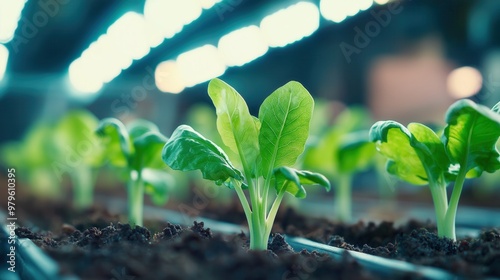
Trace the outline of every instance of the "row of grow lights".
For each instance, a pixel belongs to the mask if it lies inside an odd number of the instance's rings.
[[[9,52],[7,48],[4,44],[9,43],[14,37],[15,30],[17,29],[18,24],[21,14],[27,0],[0,0],[0,81],[2,81],[6,72],[7,64],[9,56]]]
[[[319,28],[320,15],[329,20],[338,22],[372,6],[374,2],[378,4],[385,4],[389,0],[357,0],[353,1],[335,0],[321,0],[319,5],[305,1],[299,2],[264,17],[260,22],[259,26],[255,25],[246,26],[233,31],[221,37],[216,45],[204,45],[179,54],[177,58],[159,63],[155,72],[156,85],[162,92],[179,93],[185,89],[223,74],[228,67],[241,66],[262,56],[271,48],[286,46],[312,34]],[[98,92],[105,84],[110,82],[133,63],[147,55],[151,49],[159,45],[166,39],[171,38],[180,32],[183,27],[199,18],[203,11],[213,8],[220,0],[188,0],[184,1],[166,0],[146,0],[143,14],[128,11],[108,28],[106,33],[102,35],[85,50],[79,58],[72,62],[69,68],[69,78],[72,85],[76,90],[84,94],[92,94]],[[219,5],[228,5],[221,2]]]

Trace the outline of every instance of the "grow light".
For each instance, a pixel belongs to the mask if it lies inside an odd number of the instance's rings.
[[[8,49],[4,46],[5,45],[0,44],[0,81],[3,79],[6,69],[8,61],[9,53]]]
[[[319,12],[317,7],[315,4],[307,2],[300,2],[298,3],[276,12],[264,18],[260,24],[260,28],[265,35],[270,47],[282,47],[292,43],[310,35],[319,28]]]
[[[193,86],[219,76],[225,73],[226,67],[216,47],[208,44],[201,47],[193,49],[178,56],[176,60],[179,68],[180,75],[186,86],[189,87]]]
[[[185,88],[178,65],[175,61],[171,60],[160,63],[156,68],[155,71],[155,83],[159,90],[163,92],[171,93],[176,94],[182,92]]]
[[[186,25],[197,19],[201,15],[202,7],[198,1],[194,0],[185,0],[181,1],[175,0],[147,0],[144,7],[144,15],[148,22],[150,22],[152,26],[157,26],[159,34],[160,34],[166,38],[170,38],[181,31],[184,25]]]
[[[187,0],[183,1],[171,0],[147,0],[144,7],[144,15],[136,12],[127,12],[109,27],[106,33],[102,35],[85,50],[69,67],[69,80],[75,89],[84,93],[94,93],[100,90],[104,84],[109,82],[130,66],[134,60],[139,60],[148,54],[151,48],[157,47],[166,38],[170,38],[182,30],[184,26],[197,19],[201,14],[203,9],[209,9],[221,0]]]
[[[268,50],[268,46],[265,38],[259,27],[254,25],[246,27],[234,31],[223,36],[219,41],[218,48],[227,66],[241,66],[265,54]]]
[[[353,1],[331,0],[321,0],[320,5],[320,10],[323,17],[327,19],[338,23],[342,21],[349,16],[354,16],[360,11],[366,10],[372,6],[374,0],[357,0]]]
[[[18,25],[18,22],[21,17],[21,13],[24,6],[27,0],[0,0],[0,43],[6,43],[10,41],[13,37]]]
[[[458,99],[465,98],[472,96],[479,92],[482,86],[483,79],[481,74],[476,68],[465,66],[467,67],[461,67],[454,70],[448,75],[447,80],[447,89],[451,96]]]

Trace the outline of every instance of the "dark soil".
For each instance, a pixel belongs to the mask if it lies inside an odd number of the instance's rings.
[[[28,237],[45,250],[60,263],[64,273],[76,274],[86,279],[209,279],[220,279],[225,276],[231,279],[335,279],[378,279],[364,270],[348,255],[337,261],[321,254],[304,252],[292,252],[281,236],[272,237],[268,252],[248,252],[248,238],[242,234],[230,236],[214,234],[200,223],[188,228],[166,223],[146,222],[147,228],[132,229],[127,225],[116,223],[126,219],[108,213],[105,209],[95,208],[80,212],[68,211],[67,206],[57,203],[39,202],[27,199],[19,208],[18,214],[25,228],[18,228],[18,237]],[[362,222],[351,225],[336,223],[325,219],[306,217],[290,209],[280,209],[273,231],[304,237],[333,246],[380,256],[408,261],[417,264],[439,267],[468,278],[479,279],[489,277],[500,277],[500,234],[498,229],[485,230],[478,238],[461,239],[457,242],[438,238],[433,224],[411,221],[402,226],[396,227],[390,221],[378,224]],[[203,213],[209,217],[247,225],[238,203],[228,207],[207,207]],[[52,217],[53,221],[39,217]],[[34,219],[37,223],[28,223]]]
[[[401,226],[397,227],[391,222],[382,222],[378,224],[361,221],[351,225],[333,222],[328,219],[307,217],[296,212],[293,208],[280,209],[273,229],[277,232],[283,232],[289,235],[304,237],[322,243],[341,248],[389,258],[407,261],[415,264],[438,267],[459,275],[476,279],[488,277],[500,277],[500,229],[484,229],[477,238],[469,238],[459,239],[456,243],[451,240],[438,237],[435,225],[429,222],[423,222],[412,220]],[[215,207],[208,210],[209,216],[236,223],[245,224],[239,205],[233,204],[230,210]]]
[[[103,228],[92,227],[82,231],[67,225],[62,229],[63,235],[54,236],[49,233],[42,234],[34,233],[28,228],[21,227],[15,231],[20,238],[30,238],[60,264],[63,274],[74,274],[85,279],[247,279],[378,279],[360,267],[358,263],[347,254],[338,262],[325,255],[304,251],[295,253],[280,235],[274,235],[270,242],[268,251],[247,251],[248,240],[244,234],[225,236],[214,234],[201,223],[196,223],[188,228],[167,223],[162,231],[154,234],[144,227],[131,228],[128,224],[111,224]]]

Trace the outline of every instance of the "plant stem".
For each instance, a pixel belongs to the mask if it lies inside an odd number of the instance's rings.
[[[455,182],[450,199],[449,206],[445,218],[445,224],[446,234],[445,236],[450,238],[456,241],[455,226],[456,213],[458,208],[458,204],[467,172],[465,168],[461,168]]]
[[[129,222],[132,227],[137,226],[143,226],[143,212],[144,190],[144,185],[142,179],[142,170],[135,170],[131,172],[131,176],[130,180],[128,184],[128,214]],[[134,172],[137,172],[135,176]]]
[[[430,188],[434,206],[436,216],[436,220],[438,232],[438,237],[449,237],[449,232],[446,221],[446,217],[448,210],[448,202],[446,190],[446,184],[442,175],[436,180],[429,180],[429,188]]]
[[[91,168],[87,166],[79,166],[70,173],[70,177],[72,181],[73,191],[73,204],[76,209],[83,209],[87,208],[91,206],[93,202],[93,181]]]
[[[335,196],[334,200],[335,210],[335,214],[338,220],[344,222],[349,222],[352,217],[352,199],[351,188],[352,176],[349,174],[340,174],[338,177]]]

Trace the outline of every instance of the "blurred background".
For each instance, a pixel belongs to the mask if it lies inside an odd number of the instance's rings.
[[[467,97],[490,107],[500,100],[500,0],[450,0],[444,1],[422,0],[405,1],[371,0],[148,0],[129,1],[107,0],[0,0],[0,119],[3,127],[0,142],[18,140],[32,123],[40,119],[58,119],[71,108],[84,107],[100,118],[113,116],[125,120],[140,117],[156,122],[167,136],[185,118],[185,114],[193,105],[209,101],[206,91],[208,79],[219,77],[235,87],[246,99],[254,116],[263,99],[275,89],[290,80],[298,80],[317,98],[345,105],[365,105],[374,120],[392,119],[405,123],[412,121],[440,123],[447,108],[454,100]]]

